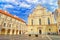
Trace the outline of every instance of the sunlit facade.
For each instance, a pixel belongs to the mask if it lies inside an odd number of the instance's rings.
[[[56,9],[54,13],[55,19],[57,24],[58,30],[58,34],[60,34],[60,9]]]
[[[60,34],[60,0],[58,0],[58,7],[55,11],[54,14],[57,24],[58,30],[58,34]]]
[[[38,5],[29,16],[28,19],[28,30],[27,34],[57,34],[58,31],[57,24],[55,24],[54,19],[54,14],[53,14],[50,12],[45,9],[47,8],[45,8],[40,5]]]
[[[2,10],[0,10],[0,34],[4,34],[8,35],[6,34],[13,35],[25,34],[26,30],[26,23],[21,19],[15,16],[13,16],[7,12]]]

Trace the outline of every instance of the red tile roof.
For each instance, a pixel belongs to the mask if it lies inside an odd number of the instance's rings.
[[[0,10],[0,14],[1,13],[8,16],[13,18],[17,20],[25,23],[21,18],[15,17],[9,13],[2,10]]]

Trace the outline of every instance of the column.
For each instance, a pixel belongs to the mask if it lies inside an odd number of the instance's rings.
[[[21,34],[23,34],[23,31],[21,29]]]
[[[0,35],[1,33],[1,28],[0,30]]]
[[[12,35],[12,30],[10,30],[10,35]]]
[[[57,22],[58,34],[60,34],[59,31],[60,28],[58,22]]]
[[[14,30],[14,35],[16,35],[16,30]]]
[[[18,34],[19,36],[19,32],[18,30]]]
[[[5,35],[7,35],[7,28],[5,31]]]
[[[0,29],[0,33],[1,35],[1,31]]]

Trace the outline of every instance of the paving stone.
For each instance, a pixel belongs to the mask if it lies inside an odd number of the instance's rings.
[[[49,38],[45,35],[38,35],[38,37],[35,37],[35,35],[27,36],[29,35],[0,35],[0,40],[49,40]],[[52,40],[60,40],[60,36],[48,35]]]

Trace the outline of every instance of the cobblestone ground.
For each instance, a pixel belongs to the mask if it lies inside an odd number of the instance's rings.
[[[60,40],[60,36],[48,35],[38,35],[38,37],[37,37],[34,35],[28,36],[30,35],[0,35],[0,40]]]
[[[55,40],[60,40],[60,35],[49,35],[50,39]]]

